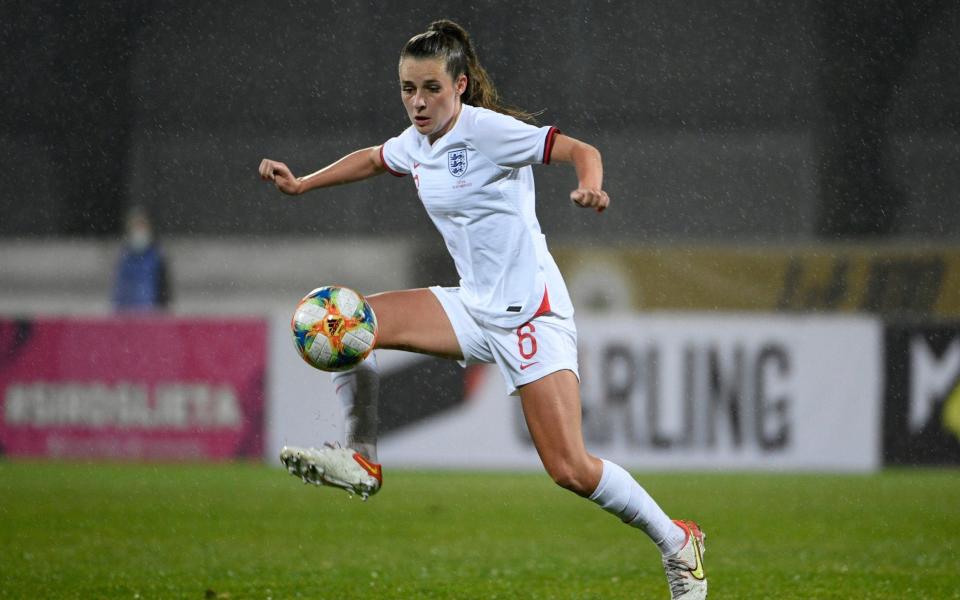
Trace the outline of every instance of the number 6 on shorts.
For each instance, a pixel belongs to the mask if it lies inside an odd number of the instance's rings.
[[[518,347],[520,355],[523,359],[530,359],[537,353],[537,342],[533,334],[536,330],[533,324],[529,322],[522,325],[517,329],[518,343]],[[525,349],[525,342],[529,341],[529,353]],[[525,327],[529,329],[529,331],[524,331]]]

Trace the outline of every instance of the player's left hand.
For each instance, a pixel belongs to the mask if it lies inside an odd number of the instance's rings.
[[[570,193],[570,199],[579,206],[587,208],[594,208],[598,213],[604,211],[608,206],[610,202],[608,194],[604,190],[579,188]]]

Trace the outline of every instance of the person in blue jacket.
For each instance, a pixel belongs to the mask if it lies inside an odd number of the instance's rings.
[[[113,307],[118,311],[148,311],[165,309],[170,303],[170,293],[166,258],[155,240],[149,216],[142,207],[133,207],[128,214],[126,222],[126,232],[115,274],[112,298]]]

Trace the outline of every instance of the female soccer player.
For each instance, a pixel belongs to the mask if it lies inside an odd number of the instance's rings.
[[[378,319],[377,348],[399,349],[455,359],[464,363],[497,363],[511,394],[519,394],[526,423],[546,471],[558,485],[592,501],[648,535],[661,551],[672,598],[705,598],[707,585],[702,564],[703,534],[693,521],[671,521],[644,489],[620,466],[587,453],[582,437],[576,338],[572,305],[564,282],[546,244],[535,214],[532,164],[573,163],[579,185],[569,196],[576,205],[602,212],[609,206],[608,194],[602,190],[602,160],[598,150],[551,127],[536,127],[521,121],[531,115],[504,106],[477,57],[467,32],[451,21],[432,22],[427,31],[411,38],[402,49],[399,65],[401,97],[412,126],[382,145],[359,150],[308,176],[296,177],[284,163],[264,158],[259,175],[287,194],[295,195],[319,188],[357,181],[388,172],[398,177],[411,175],[422,203],[444,239],[460,276],[460,286],[386,292],[367,297]],[[377,366],[373,355],[354,370],[333,377],[347,414],[347,448],[284,448],[280,456],[290,472],[314,484],[338,486],[365,497],[378,491],[383,479],[376,455]]]

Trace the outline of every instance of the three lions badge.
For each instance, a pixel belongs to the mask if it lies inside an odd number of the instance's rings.
[[[467,172],[467,156],[466,149],[460,149],[456,150],[452,150],[448,152],[448,169],[452,176],[459,178]]]

